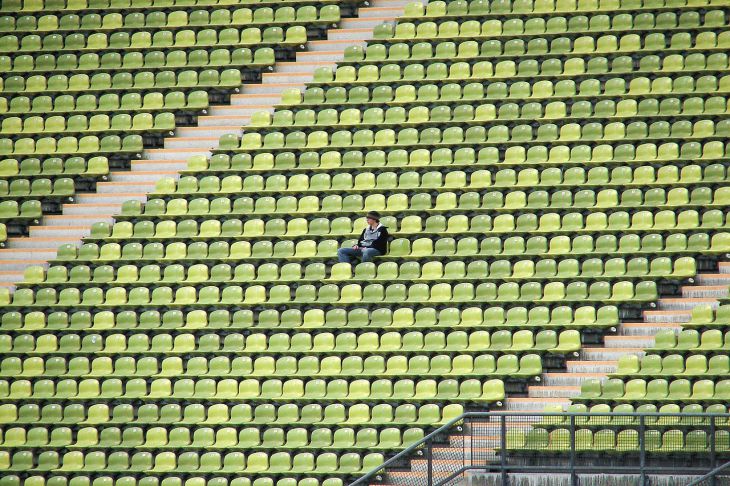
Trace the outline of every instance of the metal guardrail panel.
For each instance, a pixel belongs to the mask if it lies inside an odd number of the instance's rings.
[[[717,476],[730,474],[730,463],[724,467],[717,467],[730,459],[730,414],[645,413],[533,413],[485,412],[465,414],[444,425],[390,459],[377,469],[353,482],[349,486],[365,486],[374,483],[414,486],[457,486],[467,471],[482,471],[501,476],[501,486],[508,486],[510,475],[524,473],[567,474],[573,486],[578,486],[580,474],[638,475],[638,486],[648,486],[649,475],[668,474],[701,476],[715,470],[691,486],[715,486]]]

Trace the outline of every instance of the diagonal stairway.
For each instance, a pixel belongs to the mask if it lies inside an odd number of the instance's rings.
[[[295,62],[277,62],[272,72],[264,73],[260,83],[243,85],[226,106],[212,106],[207,114],[198,117],[197,126],[177,128],[174,136],[165,139],[163,148],[145,150],[140,160],[133,160],[129,171],[111,172],[108,181],[97,183],[96,192],[76,194],[75,202],[63,205],[62,214],[44,216],[39,225],[30,227],[28,237],[9,238],[6,247],[0,250],[0,286],[13,288],[15,283],[22,280],[24,268],[33,265],[45,265],[55,257],[57,248],[64,244],[80,244],[81,238],[89,235],[92,224],[98,222],[112,222],[114,215],[120,211],[123,202],[134,199],[144,201],[147,194],[155,189],[156,182],[163,177],[178,177],[178,171],[186,168],[188,158],[195,155],[210,155],[222,134],[242,133],[244,126],[248,124],[253,113],[264,110],[272,111],[281,98],[282,92],[288,89],[304,89],[306,83],[312,80],[315,69],[322,67],[331,67],[343,58],[345,47],[364,43],[372,37],[373,28],[381,23],[394,21],[402,12],[409,0],[371,0],[358,10],[356,16],[342,19],[339,25],[327,30],[326,39],[308,42],[303,51],[297,53]]]
[[[654,345],[654,336],[659,330],[672,329],[679,333],[683,323],[691,320],[691,310],[698,305],[719,305],[718,298],[730,296],[730,261],[719,263],[716,272],[698,274],[694,281],[682,287],[680,296],[662,298],[656,303],[656,307],[642,312],[642,320],[637,322],[622,322],[614,334],[604,336],[602,345],[586,345],[573,360],[566,360],[566,370],[543,372],[539,384],[528,386],[527,397],[506,397],[501,411],[514,412],[516,416],[507,422],[508,427],[530,427],[519,414],[544,412],[546,408],[555,409],[557,405],[564,409],[571,404],[571,398],[580,395],[582,381],[589,379],[606,379],[608,374],[616,371],[619,357],[629,354],[644,356],[644,349]],[[457,430],[434,446],[435,460],[432,473],[434,478],[443,478],[474,460],[474,464],[483,464],[486,457],[497,459],[494,450],[500,446],[500,423],[496,421],[478,424],[478,430]],[[388,472],[383,481],[372,486],[425,484],[427,461],[416,456],[407,464]],[[451,482],[448,486],[470,484],[464,478]]]

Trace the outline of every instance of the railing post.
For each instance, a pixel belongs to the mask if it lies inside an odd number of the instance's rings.
[[[639,438],[640,460],[640,486],[646,486],[646,476],[645,465],[646,455],[645,432],[646,432],[645,425],[645,415],[639,415]]]
[[[507,471],[507,456],[506,423],[506,415],[502,414],[500,417],[500,462],[501,474],[502,486],[508,486],[509,482]]]
[[[433,486],[433,459],[432,440],[428,440],[426,443],[427,468],[427,486]]]
[[[575,470],[576,456],[576,444],[575,415],[570,415],[570,425],[569,429],[570,435],[570,466],[571,486],[578,486],[578,477]]]
[[[710,418],[710,451],[711,467],[713,471],[717,467],[716,456],[716,428],[715,417],[713,414]],[[716,486],[716,475],[712,475],[710,479],[710,486]]]

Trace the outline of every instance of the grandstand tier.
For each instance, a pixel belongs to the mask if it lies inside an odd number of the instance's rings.
[[[0,254],[0,385],[0,486],[344,486],[466,411],[724,413],[730,395],[730,316],[728,298],[730,239],[729,3],[725,0],[460,0],[423,2],[326,0],[232,2],[167,0],[4,0],[0,9],[0,234],[8,246]],[[706,423],[681,420],[652,423],[648,452],[730,452],[727,431],[708,439]],[[576,435],[577,452],[636,450],[638,422],[585,419]],[[505,427],[513,454],[565,453],[565,417],[521,428]],[[393,237],[386,254],[359,264],[338,263],[337,248],[355,245],[369,211],[378,211]],[[425,474],[416,460],[411,467],[378,483],[419,485]],[[499,446],[492,436],[470,438],[496,460]]]

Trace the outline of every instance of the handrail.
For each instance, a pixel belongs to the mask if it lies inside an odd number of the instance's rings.
[[[483,417],[499,417],[521,415],[514,412],[496,411],[492,412],[465,412],[451,420],[425,436],[421,439],[374,468],[348,485],[349,486],[367,486],[368,482],[389,466],[411,455],[412,452],[418,449],[435,437],[449,430],[456,424],[470,418]],[[530,413],[525,415],[544,417],[589,417],[593,416],[608,417],[700,417],[730,418],[730,413],[677,413],[655,412],[607,412],[603,413],[589,412],[541,412],[539,413]],[[730,466],[730,461],[711,471],[701,479],[706,478]],[[686,486],[694,486],[698,485],[698,480]]]
[[[437,435],[451,428],[455,424],[463,420],[469,416],[479,416],[484,413],[467,412],[458,416],[427,435],[417,442],[408,447],[378,466],[373,469],[350,484],[349,486],[359,486],[368,484],[364,481],[368,481],[380,471],[406,456],[408,456],[426,442]]]
[[[730,467],[730,461],[721,465],[710,471],[706,474],[694,480],[685,486],[696,486],[700,484],[704,481],[708,479],[714,478],[718,473]]]

